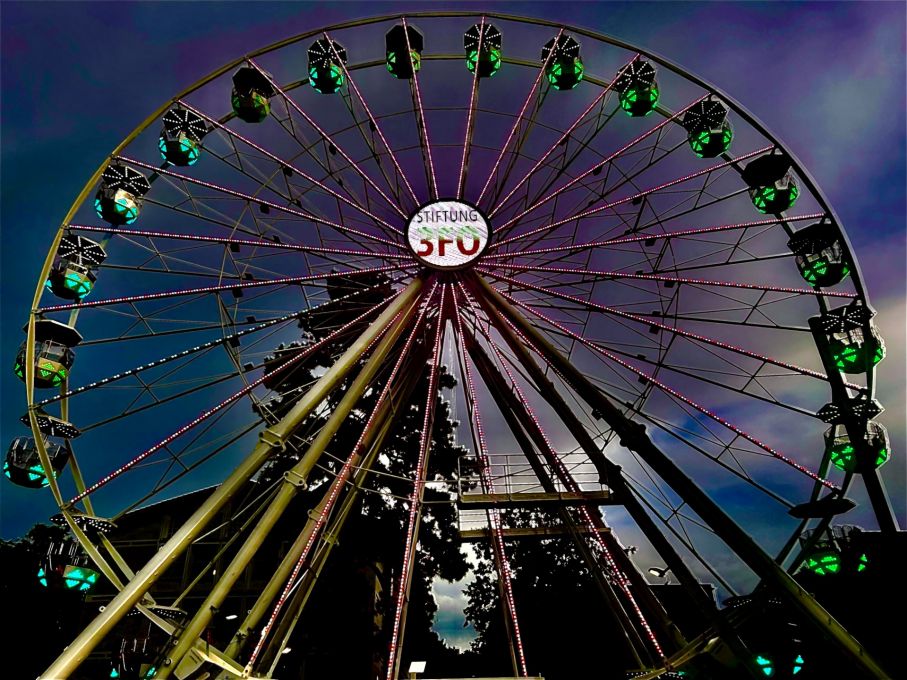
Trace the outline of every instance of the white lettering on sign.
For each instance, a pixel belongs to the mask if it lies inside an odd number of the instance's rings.
[[[489,227],[485,218],[478,209],[466,203],[452,200],[433,202],[422,207],[411,217],[407,226],[407,237],[410,248],[419,260],[425,264],[437,269],[454,269],[461,268],[473,262],[484,252],[489,240]]]

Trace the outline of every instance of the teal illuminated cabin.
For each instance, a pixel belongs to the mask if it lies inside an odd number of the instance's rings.
[[[231,94],[231,105],[234,112],[237,117],[247,123],[259,123],[267,118],[271,111],[270,99],[274,96],[275,92],[270,80],[266,74],[253,67],[246,66],[239,69],[232,75],[233,88]]]
[[[97,215],[111,225],[118,226],[133,224],[141,211],[142,198],[150,189],[150,184],[143,174],[124,165],[116,164],[111,164],[102,173],[101,186],[95,197],[94,205]]]
[[[790,171],[792,164],[789,157],[784,154],[771,153],[760,157],[747,164],[742,173],[743,179],[750,188],[750,196],[754,205],[759,212],[765,214],[780,214],[792,207],[795,203],[799,194],[799,186]]]
[[[114,666],[110,672],[109,678],[119,678],[126,680],[150,679],[156,676],[157,669],[155,664],[160,646],[148,637],[121,640],[120,649]]]
[[[424,38],[421,32],[411,25],[407,25],[405,29],[401,23],[391,28],[385,36],[386,52],[386,69],[394,77],[398,79],[412,79],[414,72],[421,70],[421,59],[424,48]]]
[[[836,334],[829,340],[829,352],[836,367],[843,373],[856,375],[866,373],[869,369],[877,364],[885,357],[886,351],[884,342],[873,325],[867,335],[862,328],[853,329],[844,333]]]
[[[859,537],[863,530],[859,527],[852,525],[833,525],[817,538],[807,552],[801,566],[802,570],[823,578],[839,575],[861,574],[871,566],[869,557],[860,545]],[[806,545],[813,534],[813,529],[803,533],[800,542]]]
[[[345,82],[344,67],[347,61],[347,52],[340,44],[327,38],[321,38],[313,43],[307,51],[308,63],[308,82],[315,91],[324,94],[333,94],[339,91]]]
[[[852,440],[843,424],[834,425],[824,434],[826,452],[832,465],[845,472],[861,472],[875,470],[885,463],[890,458],[890,447],[888,434],[883,425],[873,421],[865,421],[862,437],[856,441]]]
[[[44,287],[58,297],[67,300],[80,300],[87,296],[93,289],[97,279],[97,269],[106,257],[106,253],[101,245],[89,239],[69,232],[62,237],[53,263]]]
[[[743,677],[790,678],[800,673],[806,664],[804,657],[800,626],[787,606],[777,595],[757,590],[753,594],[728,598],[725,603],[730,609],[740,609],[739,613],[735,612],[739,622],[735,627],[751,654],[749,661],[752,673],[739,672],[715,677]]]
[[[193,112],[181,107],[174,107],[166,112],[162,118],[163,127],[159,139],[159,149],[163,159],[176,166],[190,166],[196,164],[201,152],[201,141],[207,132],[207,127],[204,119]]]
[[[656,69],[650,62],[640,59],[636,59],[625,67],[615,80],[614,89],[618,92],[620,105],[623,111],[631,117],[643,117],[653,113],[659,101],[659,92],[656,77]]]
[[[4,476],[16,485],[28,488],[41,488],[49,486],[49,480],[40,459],[36,441],[30,437],[18,437],[11,442],[4,462],[3,469]],[[45,448],[51,464],[53,475],[56,478],[66,465],[69,457],[68,450],[57,444],[50,442],[45,442]]]
[[[868,372],[885,357],[885,344],[871,320],[875,313],[858,299],[848,305],[829,310],[818,317],[813,317],[809,322],[814,331],[824,333],[826,340],[824,347],[820,342],[820,349],[823,353],[827,364],[833,365],[839,371],[849,374],[860,374]]]
[[[98,581],[100,576],[99,572],[92,568],[90,559],[82,550],[80,544],[74,539],[68,537],[60,541],[51,542],[48,552],[37,572],[37,579],[42,586],[52,589],[76,591],[82,593],[89,591]]]
[[[35,322],[34,363],[34,387],[39,388],[57,388],[66,381],[75,359],[75,354],[71,348],[81,342],[81,336],[75,328],[54,320],[40,319]],[[21,380],[25,381],[25,368],[27,361],[27,341],[21,344],[15,361],[14,372]]]
[[[471,73],[476,73],[479,78],[489,78],[493,76],[500,70],[502,63],[502,33],[492,24],[474,24],[464,35],[464,46],[467,68]]]
[[[841,282],[849,275],[850,265],[840,233],[836,227],[826,220],[809,226],[796,232],[788,242],[788,246],[795,256],[796,264],[801,275],[809,284],[816,288],[834,286]]]
[[[542,50],[541,57],[545,65],[545,74],[550,86],[557,90],[572,90],[582,81],[585,68],[580,53],[580,44],[572,37],[561,34],[560,36],[553,38],[546,43]]]
[[[765,654],[758,654],[753,658],[753,662],[756,668],[761,675],[767,678],[774,677],[789,677],[799,674],[803,669],[805,662],[803,656],[798,651],[790,662],[789,669],[790,675],[787,675],[787,669],[779,668],[772,656]]]
[[[694,104],[686,111],[681,124],[687,132],[688,143],[696,156],[700,158],[716,158],[729,150],[733,137],[733,130],[728,119],[728,108],[711,94],[708,98]]]

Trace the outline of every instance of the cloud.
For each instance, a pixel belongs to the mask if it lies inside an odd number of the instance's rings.
[[[470,644],[476,637],[476,631],[470,626],[463,628],[466,621],[464,610],[467,603],[465,587],[474,580],[474,575],[471,571],[464,579],[454,582],[437,579],[433,581],[432,590],[438,609],[432,629],[449,645],[462,650],[468,649]]]

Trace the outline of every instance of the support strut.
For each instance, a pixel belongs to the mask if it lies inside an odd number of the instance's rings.
[[[273,600],[279,593],[300,557],[309,538],[310,532],[327,500],[330,493],[329,488],[320,503],[309,513],[309,519],[280,563],[256,601],[239,627],[224,652],[226,656],[236,659]],[[361,486],[365,480],[390,428],[394,421],[392,416],[402,400],[406,399],[414,387],[419,376],[418,371],[406,371],[405,379],[395,395],[381,404],[375,418],[377,426],[363,438],[363,447],[372,447],[358,465],[362,468],[355,479],[355,485],[350,490],[347,497],[356,497]],[[335,526],[331,531],[339,531],[339,527]]]
[[[155,554],[148,562],[44,672],[41,677],[47,680],[58,680],[69,677],[119,621],[130,611],[156,581],[226,504],[248,481],[269,458],[274,448],[298,426],[350,371],[391,320],[412,305],[422,288],[424,282],[417,277],[363,333],[340,358],[293,407],[279,423],[265,431],[274,434],[276,438],[262,437],[259,443],[231,474]]]
[[[548,342],[546,338],[520,314],[489,284],[480,277],[479,282],[485,294],[492,298],[507,317],[535,346],[576,392],[593,408],[602,414],[604,419],[620,438],[621,444],[641,457],[643,461],[668,483],[671,487],[753,571],[775,588],[777,593],[786,600],[823,634],[833,639],[848,658],[866,675],[873,678],[886,678],[890,677],[867,652],[860,643],[779,565],[669,458],[650,439],[644,426],[629,419],[592,383]]]
[[[686,591],[699,611],[722,635],[729,647],[755,678],[760,676],[748,665],[749,654],[743,642],[720,614],[715,603],[701,588],[699,582],[677,551],[644,508],[624,478],[621,468],[606,457],[582,423],[557,390],[554,384],[541,369],[510,325],[488,296],[479,294],[478,298],[481,305],[535,383],[537,391],[552,407],[613,492],[617,500],[627,511]],[[646,584],[637,582],[633,584],[648,597],[644,599],[674,640],[679,649],[688,644]],[[629,572],[639,574],[632,563]]]
[[[255,527],[207,596],[197,612],[182,630],[173,649],[167,655],[167,659],[157,675],[158,680],[166,680],[208,625],[211,619],[285,510],[298,491],[300,485],[305,483],[312,469],[333,437],[361,396],[371,383],[406,326],[419,303],[411,301],[407,308],[401,310],[391,320],[384,335],[328,419],[298,463],[285,473],[277,494]],[[370,348],[368,344],[362,347],[361,355]]]
[[[508,387],[491,360],[471,336],[464,334],[464,340],[475,365],[512,433],[543,488],[548,492],[555,492],[555,486],[550,474],[542,462],[525,428],[529,428],[532,421],[522,404]],[[584,534],[580,532],[575,519],[566,508],[561,507],[558,512],[578,551],[587,564],[595,582],[608,605],[607,610],[613,618],[618,628],[624,632],[629,650],[640,667],[647,666],[642,654],[647,654],[646,646],[619,600],[611,584],[605,576],[600,564],[585,541]]]

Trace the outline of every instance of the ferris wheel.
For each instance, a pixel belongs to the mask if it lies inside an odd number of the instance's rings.
[[[843,226],[796,157],[732,98],[661,57],[590,30],[495,13],[433,12],[371,18],[310,31],[236,59],[179,93],[140,124],[86,183],[50,244],[14,370],[26,385],[28,435],[13,440],[3,468],[9,482],[52,492],[72,537],[40,571],[45,585],[87,591],[106,578],[119,592],[41,677],[71,675],[124,617],[137,611],[172,641],[155,652],[148,677],[191,677],[203,667],[222,677],[270,677],[305,599],[294,597],[329,534],[338,533],[361,489],[380,496],[382,443],[404,403],[416,404],[421,424],[417,457],[403,462],[405,522],[387,629],[386,678],[399,678],[409,593],[426,488],[435,483],[432,434],[442,376],[456,378],[448,398],[460,415],[455,437],[468,451],[500,585],[516,676],[530,674],[533,651],[523,647],[509,561],[513,499],[524,491],[554,505],[606,591],[643,678],[695,667],[708,639],[681,639],[607,518],[624,518],[662,559],[752,677],[805,662],[765,653],[750,664],[747,642],[698,585],[708,577],[736,595],[762,584],[835,642],[857,668],[885,677],[858,642],[792,579],[799,569],[825,575],[872,566],[848,557],[832,521],[852,508],[849,489],[863,484],[881,531],[897,530],[879,471],[892,454],[874,395],[877,366],[886,353]],[[272,575],[226,648],[201,643],[210,620],[294,498],[317,475],[327,480],[289,553],[272,564]],[[229,539],[232,561],[204,591],[198,610],[184,611],[154,599],[155,581],[230,504],[255,518]],[[219,485],[145,564],[129,564],[110,539],[119,519],[138,507],[212,482]],[[267,493],[237,504],[251,481],[267,469],[279,470]],[[350,418],[362,421],[353,447],[331,447],[336,433]],[[728,558],[709,561],[718,544]]]

